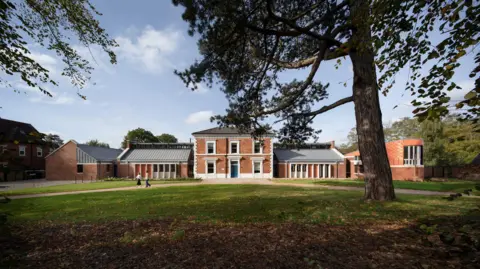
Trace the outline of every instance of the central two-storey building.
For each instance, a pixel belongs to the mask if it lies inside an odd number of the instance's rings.
[[[273,178],[273,135],[268,135],[257,140],[252,138],[250,134],[240,134],[236,128],[212,128],[205,130],[193,133],[195,139],[194,148],[194,176],[197,178]]]

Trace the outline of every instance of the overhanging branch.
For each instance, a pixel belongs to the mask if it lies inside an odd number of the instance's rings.
[[[317,34],[299,26],[294,22],[286,18],[284,18],[275,14],[274,9],[274,5],[273,0],[267,0],[267,9],[269,16],[276,20],[281,22],[298,31],[309,36],[319,40],[326,41],[330,44],[332,45],[336,45],[338,46],[342,44],[341,42],[331,37]]]
[[[306,113],[298,114],[306,117],[310,116],[314,116],[328,111],[332,109],[350,102],[353,102],[355,97],[351,96],[339,100],[329,105],[321,107],[320,109]]]
[[[351,96],[339,100],[332,104],[323,107],[317,110],[306,113],[300,113],[286,116],[289,117],[294,116],[313,117],[309,120],[311,121],[316,116],[320,114],[328,111],[337,107],[345,104],[351,102],[355,101],[354,100],[353,96]],[[288,118],[283,118],[274,122],[274,124],[278,123],[287,119]]]

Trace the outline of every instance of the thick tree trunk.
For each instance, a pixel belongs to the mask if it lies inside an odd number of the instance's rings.
[[[371,33],[370,26],[368,22],[369,15],[369,1],[360,0],[352,1],[351,11],[352,13],[352,24],[354,27],[352,38],[352,49],[350,53],[350,57],[352,61],[354,74],[353,91],[358,140],[358,144],[364,170],[365,184],[365,193],[364,198],[370,200],[391,200],[395,199],[395,194],[392,179],[392,175],[386,151],[382,120],[374,60],[374,54],[372,46]]]

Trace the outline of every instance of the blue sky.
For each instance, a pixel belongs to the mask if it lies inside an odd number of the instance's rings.
[[[103,15],[100,19],[101,24],[120,45],[117,51],[118,65],[109,64],[107,57],[94,47],[91,49],[94,56],[92,81],[80,92],[88,97],[86,102],[76,95],[77,90],[70,85],[67,79],[60,77],[62,66],[60,61],[51,53],[33,44],[30,47],[34,58],[51,71],[53,77],[61,83],[58,87],[48,86],[55,96],[50,98],[30,89],[18,81],[11,80],[13,84],[25,93],[15,93],[10,89],[0,88],[0,117],[20,121],[32,123],[40,132],[59,134],[64,140],[74,139],[80,142],[96,139],[109,143],[111,147],[118,147],[128,130],[140,127],[150,130],[155,134],[168,133],[173,134],[182,141],[189,141],[192,132],[215,126],[208,120],[211,115],[224,113],[228,103],[222,92],[202,86],[200,92],[192,92],[186,88],[179,78],[173,74],[173,69],[184,69],[198,57],[196,39],[187,35],[187,24],[181,18],[182,8],[172,6],[171,1],[115,1],[114,6],[111,1],[103,1],[93,0],[94,4]],[[314,126],[322,130],[320,141],[334,140],[338,143],[345,142],[348,131],[355,125],[354,109],[353,104],[347,104],[317,117]],[[331,63],[323,63],[315,79],[324,82],[330,82],[329,99],[317,105],[320,106],[331,103],[343,97],[351,95],[352,77],[351,64],[346,60],[337,71]],[[406,71],[401,71],[396,78],[396,84],[387,97],[381,97],[381,104],[384,123],[392,122],[402,117],[410,116],[413,109],[409,104],[412,99],[411,95],[403,90],[406,79]],[[467,77],[473,66],[470,61],[458,70],[454,80],[465,89],[450,93],[451,99],[458,99],[473,87],[473,81]],[[288,72],[282,76],[282,80],[303,79],[306,75],[306,70]],[[79,51],[90,61],[90,52],[80,46]],[[348,87],[342,86],[345,81]]]

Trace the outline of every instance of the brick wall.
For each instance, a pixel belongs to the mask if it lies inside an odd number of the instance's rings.
[[[4,143],[0,143],[0,145],[6,145],[5,150],[9,152],[8,154],[18,160],[19,164],[26,170],[45,170],[45,156],[49,154],[49,147],[44,145],[30,144],[24,144]],[[19,152],[20,146],[25,146],[25,156],[19,156]],[[37,157],[37,147],[42,147],[42,157]],[[16,168],[15,164],[11,164],[12,168]]]
[[[77,168],[76,153],[76,145],[74,142],[70,141],[47,158],[46,159],[46,180],[74,180],[76,175]]]
[[[287,173],[289,172],[285,170],[289,168],[288,167],[286,163],[279,163],[278,166],[278,177],[281,178],[286,178],[287,176],[286,171]]]
[[[83,164],[83,173],[76,174],[76,179],[86,181],[95,180],[97,179],[98,171],[98,164],[94,163],[95,164]]]
[[[129,164],[125,163],[119,163],[118,168],[118,173],[117,171],[118,177],[127,178],[133,178],[137,175],[134,174],[134,165],[130,163]]]
[[[180,165],[180,172],[179,176],[183,178],[187,178],[189,177],[188,168],[188,163],[183,163],[181,164]]]
[[[424,177],[424,168],[422,167],[391,167],[393,180],[406,180],[410,181],[415,180],[422,180]]]
[[[113,163],[109,164],[105,164],[103,163],[98,165],[98,179],[101,179],[114,176],[114,170]],[[117,170],[117,174],[118,176],[118,172]]]

